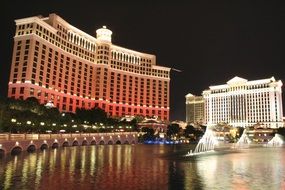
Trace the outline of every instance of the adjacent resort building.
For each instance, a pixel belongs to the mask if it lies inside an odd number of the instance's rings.
[[[187,124],[191,124],[200,123],[200,124],[204,122],[204,100],[203,96],[195,96],[190,93],[185,96],[186,100],[186,122]]]
[[[47,17],[37,16],[15,20],[16,24],[16,32],[14,38],[14,46],[8,92],[8,97],[19,99],[25,99],[29,97],[36,97],[43,105],[51,101],[60,111],[67,112],[75,112],[77,108],[82,108],[89,109],[95,107],[99,107],[103,109],[111,116],[139,115],[152,117],[157,115],[162,121],[169,120],[170,68],[168,68],[156,65],[156,59],[155,55],[143,53],[125,48],[112,44],[112,31],[108,29],[104,26],[96,31],[96,38],[76,28],[55,14],[51,14]]]
[[[235,77],[226,83],[226,84],[214,86],[210,86],[208,90],[203,91],[203,97],[205,101],[205,121],[209,126],[218,124],[219,123],[226,123],[235,127],[239,126],[243,127],[252,126],[256,124],[259,124],[265,127],[277,128],[283,126],[282,95],[282,83],[280,80],[276,81],[274,77],[259,80],[249,81],[239,77]]]

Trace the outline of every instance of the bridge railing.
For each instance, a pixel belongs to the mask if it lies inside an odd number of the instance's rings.
[[[26,134],[28,133],[22,134],[16,134],[4,133],[0,133],[0,142],[7,141],[30,140],[37,140],[44,139],[42,140],[48,139],[67,138],[83,137],[104,136],[124,135],[134,135],[138,133],[136,132],[112,132],[110,133],[68,133],[50,134]]]

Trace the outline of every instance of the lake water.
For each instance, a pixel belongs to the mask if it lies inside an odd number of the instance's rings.
[[[251,148],[238,151],[218,151],[211,154],[185,158],[184,156],[189,150],[194,148],[193,145],[103,145],[80,147],[71,147],[39,151],[31,154],[27,153],[23,153],[17,156],[6,155],[5,157],[0,158],[0,189],[15,189],[19,190],[24,189],[50,189],[55,190],[62,189],[98,189],[102,190],[106,189],[127,190],[127,189],[138,190],[157,189],[161,190],[166,189],[205,189],[209,190],[216,189],[233,189],[244,190],[251,189],[281,190],[285,189],[285,147],[281,148]]]

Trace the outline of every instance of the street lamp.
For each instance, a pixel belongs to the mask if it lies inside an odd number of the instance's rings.
[[[13,119],[12,117],[11,122],[15,124],[17,121],[14,117]],[[11,135],[11,124],[9,127],[9,132]]]

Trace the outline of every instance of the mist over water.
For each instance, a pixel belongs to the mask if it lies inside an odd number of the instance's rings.
[[[17,156],[6,155],[5,157],[0,158],[0,189],[109,189],[173,189],[177,190],[184,189],[285,189],[285,147],[243,149],[239,151],[231,152],[226,152],[218,151],[212,154],[192,157],[184,157],[190,149],[194,149],[194,145],[96,145],[98,146],[75,147],[70,147],[36,152],[31,154],[23,153]]]

